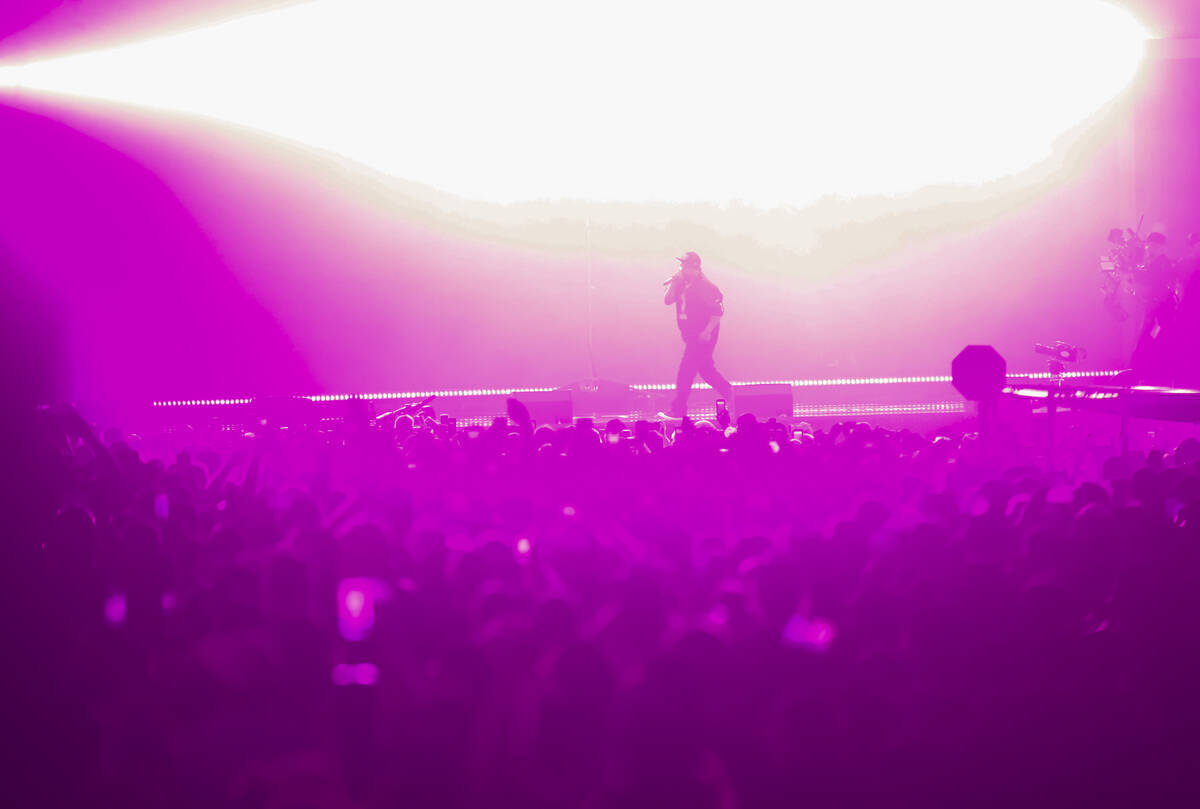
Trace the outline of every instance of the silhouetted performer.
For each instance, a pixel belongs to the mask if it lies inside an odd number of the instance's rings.
[[[1146,238],[1145,261],[1143,268],[1135,274],[1135,289],[1146,309],[1141,331],[1131,359],[1131,366],[1140,380],[1162,381],[1163,365],[1165,361],[1163,342],[1159,338],[1164,329],[1170,329],[1177,308],[1177,271],[1174,263],[1166,254],[1166,237],[1160,233],[1152,233]]]
[[[1174,384],[1192,387],[1200,386],[1200,353],[1196,352],[1200,344],[1200,232],[1192,232],[1187,237],[1188,250],[1178,264],[1176,276],[1179,280],[1182,290],[1178,307],[1167,335],[1166,346],[1170,374],[1165,380]]]
[[[723,397],[729,399],[733,388],[715,367],[713,353],[718,340],[720,320],[724,313],[723,296],[719,289],[702,273],[700,257],[693,251],[677,259],[681,266],[679,272],[666,282],[668,287],[664,300],[665,305],[675,304],[677,321],[685,347],[678,371],[674,398],[669,415],[678,418],[684,416],[693,381],[697,373]]]

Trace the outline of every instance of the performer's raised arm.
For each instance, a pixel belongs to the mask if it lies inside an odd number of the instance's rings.
[[[666,282],[667,290],[664,299],[664,304],[669,305],[674,304],[679,300],[682,293],[683,287],[682,273],[678,273]]]

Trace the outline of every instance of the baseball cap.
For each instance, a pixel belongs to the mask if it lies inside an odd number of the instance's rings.
[[[690,251],[677,258],[683,267],[701,266],[701,259],[697,253]]]

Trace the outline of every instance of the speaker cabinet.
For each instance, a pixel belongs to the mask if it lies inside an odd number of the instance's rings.
[[[792,418],[794,404],[791,385],[782,384],[761,384],[759,385],[734,385],[734,398],[730,408],[736,417],[751,412],[762,422],[772,418]]]
[[[554,425],[571,423],[573,418],[573,401],[571,391],[562,389],[553,391],[517,391],[513,393],[511,398],[516,399],[526,406],[529,412],[531,420],[537,425]]]
[[[571,394],[575,415],[598,417],[626,416],[636,409],[634,391],[627,385],[610,380],[588,379],[573,383],[567,389]]]

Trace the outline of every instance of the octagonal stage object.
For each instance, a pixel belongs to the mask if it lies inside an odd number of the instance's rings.
[[[951,368],[952,384],[966,399],[974,401],[983,401],[995,399],[1001,392],[1006,382],[1006,361],[991,345],[968,345],[953,359]]]

